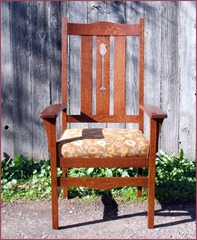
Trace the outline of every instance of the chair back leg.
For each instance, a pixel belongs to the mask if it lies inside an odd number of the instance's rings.
[[[63,197],[64,199],[68,199],[68,187],[64,187],[63,190]],[[62,177],[67,177],[67,170],[68,169],[64,168],[62,170]]]
[[[143,187],[139,186],[137,188],[137,198],[141,198],[142,196],[142,188]],[[142,168],[138,168],[138,177],[142,177],[143,168],[142,170]]]

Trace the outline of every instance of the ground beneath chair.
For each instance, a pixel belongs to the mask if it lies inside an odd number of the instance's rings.
[[[93,202],[84,202],[84,200],[76,199],[64,200],[60,199],[59,204],[60,222],[61,230],[53,230],[51,227],[51,204],[50,200],[32,201],[25,202],[19,201],[12,203],[2,203],[2,219],[1,238],[4,239],[196,239],[195,204],[184,204],[166,205],[156,204],[155,221],[155,229],[147,229],[147,203],[123,203],[119,204],[112,199],[106,197],[97,199]]]

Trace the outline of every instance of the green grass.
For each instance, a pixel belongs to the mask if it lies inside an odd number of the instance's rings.
[[[18,199],[33,200],[51,197],[50,168],[50,164],[49,160],[41,160],[39,163],[28,159],[21,155],[16,157],[13,159],[3,159],[1,163],[2,170],[1,183],[1,197],[2,201],[10,202]],[[169,156],[160,150],[157,155],[156,162],[157,171],[156,174],[156,199],[163,202],[177,201],[182,202],[195,201],[196,179],[196,163],[190,159],[186,159],[184,156],[183,150],[181,150],[179,156]],[[137,170],[133,168],[128,168],[124,169],[116,168],[108,169],[110,168],[87,168],[89,169],[81,168],[75,168],[73,169],[69,169],[68,176],[79,177],[88,176],[95,177],[93,176],[123,177],[136,176]],[[87,201],[90,201],[103,194],[103,191],[99,191],[82,187],[69,187],[69,197],[73,198],[80,197]],[[136,192],[136,187],[124,187],[122,188],[114,189],[104,192],[109,192],[112,196],[120,201],[137,201]],[[143,197],[139,201],[147,201],[147,193],[146,188],[143,188]],[[58,168],[58,175],[61,176],[61,170]],[[144,170],[144,175],[147,175],[147,169]]]

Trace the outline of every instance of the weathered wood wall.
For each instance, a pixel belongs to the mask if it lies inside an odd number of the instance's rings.
[[[61,94],[60,80],[61,76],[61,16],[66,16],[70,22],[78,22],[82,23],[98,21],[110,21],[122,23],[137,23],[140,17],[145,17],[145,102],[162,107],[167,112],[168,117],[164,122],[160,140],[160,148],[170,154],[179,152],[181,147],[187,156],[195,159],[196,145],[196,123],[195,119],[196,89],[196,16],[196,3],[191,1],[167,2],[133,2],[129,1],[121,2],[73,2],[41,2],[2,2],[2,151],[13,157],[19,154],[23,154],[30,158],[39,159],[48,158],[46,136],[39,114],[47,105],[60,102]],[[71,93],[74,97],[77,93],[74,86],[76,78],[72,78],[75,68],[70,69]],[[77,58],[71,59],[73,66],[78,65]],[[131,86],[127,87],[127,99],[132,90]],[[71,104],[75,106],[77,98],[71,98]],[[77,51],[77,39],[73,43]],[[131,84],[135,84],[134,79]],[[131,69],[135,67],[130,65]]]

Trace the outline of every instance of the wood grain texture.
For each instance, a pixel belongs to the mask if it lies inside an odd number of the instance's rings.
[[[126,102],[127,100],[126,109],[126,113],[129,114],[139,114],[139,95],[138,91],[139,83],[139,57],[138,59],[139,51],[139,38],[133,37],[127,37],[127,43],[130,47],[129,46],[126,50],[127,55],[126,66],[126,79],[127,77],[126,86]],[[146,17],[145,16],[144,2],[136,2],[126,1],[126,22],[128,23],[132,22],[133,23],[138,23],[140,18]],[[127,123],[125,127],[138,129],[139,125],[131,123]]]
[[[145,103],[154,104],[162,108],[168,115],[168,119],[163,123],[159,147],[169,154],[173,153],[177,154],[182,147],[186,152],[186,156],[195,158],[196,141],[194,128],[196,130],[195,117],[195,71],[196,67],[195,60],[195,36],[196,30],[194,24],[196,2],[178,2],[174,3],[166,2],[104,2],[100,1],[90,2],[59,2],[43,3],[35,2],[15,2],[3,3],[2,22],[7,23],[2,25],[2,44],[7,48],[2,47],[2,94],[3,100],[2,111],[2,151],[13,157],[20,153],[34,159],[48,158],[46,143],[46,136],[41,121],[37,119],[40,112],[51,103],[57,103],[61,95],[59,84],[61,82],[59,69],[61,62],[59,45],[61,47],[61,16],[68,17],[69,22],[88,23],[100,21],[124,22],[137,24],[140,17],[144,17],[145,23]],[[138,52],[137,37],[130,37],[125,40],[132,44],[131,50],[127,49],[126,77],[132,81],[126,83],[126,113],[131,114],[138,114],[138,95],[136,90],[138,75],[136,71],[138,64],[136,57]],[[78,80],[71,80],[75,73],[74,69],[69,71],[70,81],[79,89]],[[72,103],[72,108],[80,113],[78,101]],[[113,125],[101,123],[97,127],[113,127]],[[31,134],[31,140],[27,143],[23,136]],[[73,66],[78,66],[78,58],[73,59]],[[81,126],[95,127],[94,123],[89,123]],[[78,90],[73,90],[74,97],[78,96]],[[129,122],[126,127],[134,127]],[[93,89],[93,104],[95,94]],[[75,122],[69,125],[75,127]],[[76,50],[81,51],[76,45]]]
[[[44,134],[41,119],[39,119],[39,115],[42,110],[46,107],[50,105],[51,101],[50,88],[50,73],[51,75],[50,66],[50,53],[46,50],[50,48],[49,35],[50,30],[48,22],[48,3],[41,2],[37,3],[33,1],[30,6],[31,10],[34,14],[31,15],[31,25],[35,27],[29,28],[27,27],[29,32],[31,28],[31,44],[32,48],[31,60],[30,64],[34,67],[30,69],[31,75],[31,81],[32,85],[31,92],[32,90],[31,98],[32,104],[31,108],[32,114],[32,132],[34,133],[34,137],[32,137],[33,144],[32,145],[35,159],[41,158],[42,160],[44,157],[43,150],[46,146],[46,142],[39,136]],[[24,133],[23,136],[24,139]],[[39,144],[36,143],[39,142]]]
[[[32,80],[30,73],[33,74],[34,69],[38,69],[36,64],[32,69],[32,55],[36,48],[32,49],[32,27],[29,12],[31,7],[30,3],[26,4],[21,2],[17,4],[16,2],[10,5],[11,27],[11,35],[12,57],[13,77],[14,75],[13,84],[13,96],[14,104],[13,108],[14,130],[14,154],[18,155],[22,153],[26,156],[26,155],[32,157],[34,145],[38,151],[40,145],[46,148],[47,145],[43,138],[37,147],[35,143],[36,136],[34,139],[32,133],[37,134],[38,129],[33,128],[36,126],[40,126],[40,131],[44,137],[45,133],[41,122],[38,118],[33,117],[36,112],[34,106],[37,105],[38,115],[44,105],[43,103],[38,104],[39,97],[37,94],[33,94],[34,92]],[[28,141],[23,136],[30,136]],[[38,78],[38,73],[35,79],[35,83]],[[38,155],[34,152],[34,154],[37,159]],[[47,93],[49,93],[49,89],[47,89]],[[49,101],[45,103],[48,105]],[[49,100],[49,94],[48,97]]]
[[[66,158],[60,158],[60,161],[59,166],[64,168],[64,167],[68,168],[72,166],[73,167],[120,167],[124,168],[129,167],[148,167],[149,165],[148,158],[144,157],[140,157],[124,158],[125,159],[121,158],[115,157],[117,158],[83,158],[70,158],[64,159]]]
[[[155,157],[156,159],[157,140],[157,135],[158,137],[157,130],[157,121],[153,119],[151,119],[150,122],[150,143],[149,162],[148,177],[149,175],[148,182],[148,228],[153,228],[154,226],[154,212],[155,194],[155,181],[156,167],[155,169],[156,164]]]
[[[56,153],[57,153],[56,134],[56,119],[47,119],[49,120],[44,120],[44,123],[46,128],[48,140],[48,146],[50,154],[50,158],[51,174],[51,179],[52,197],[51,195],[52,203],[52,225],[53,229],[58,229],[59,222],[58,217],[58,191],[57,172],[57,157]]]
[[[66,27],[71,35],[75,35],[79,32],[82,36],[81,42],[81,61],[77,63],[82,65],[72,77],[78,77],[78,71],[81,71],[81,88],[87,96],[92,93],[92,87],[90,87],[92,78],[92,65],[93,53],[96,53],[96,114],[93,119],[91,115],[85,113],[92,113],[86,107],[91,109],[92,99],[89,105],[86,99],[84,107],[82,103],[82,110],[86,111],[78,115],[72,114],[72,110],[68,113],[67,121],[74,119],[82,123],[88,120],[96,120],[101,123],[106,120],[106,122],[113,122],[122,118],[125,120],[138,120],[139,124],[139,129],[143,132],[143,122],[144,111],[147,112],[150,118],[150,150],[147,157],[121,158],[90,158],[86,159],[74,158],[69,159],[61,158],[58,153],[58,144],[56,138],[56,118],[62,106],[60,103],[46,108],[41,114],[46,130],[48,141],[48,147],[50,155],[51,169],[52,201],[52,227],[58,230],[58,187],[63,187],[64,191],[63,196],[68,197],[68,186],[80,186],[103,190],[126,186],[137,186],[138,190],[137,195],[141,197],[142,186],[148,186],[148,228],[154,228],[154,208],[155,186],[155,161],[158,139],[158,131],[162,122],[159,120],[159,127],[155,118],[161,118],[165,114],[158,109],[149,105],[144,105],[144,19],[140,18],[140,22],[137,26],[139,31],[139,93],[139,105],[143,106],[139,111],[139,115],[129,116],[125,116],[125,66],[126,40],[124,36],[115,36],[113,48],[114,52],[114,97],[114,115],[110,115],[110,84],[111,80],[110,75],[110,70],[111,50],[110,45],[112,42],[109,36],[108,28],[114,28],[116,32],[119,25],[103,22],[88,25],[94,26],[100,30],[102,34],[97,34],[95,41],[92,42],[93,38],[89,37],[91,31],[90,27],[88,36],[82,34],[80,29],[84,30],[87,34],[87,24],[65,24],[62,31]],[[111,178],[101,177],[86,177],[78,178],[66,176],[67,169],[80,166],[83,167],[104,167],[108,166],[115,167],[117,166],[122,168],[128,164],[129,167],[138,167],[138,177],[115,177]],[[69,36],[69,57],[71,70],[76,68],[76,61],[72,62],[71,58],[72,48],[74,49],[74,53],[76,53],[73,38],[71,41]],[[63,167],[63,177],[57,178],[57,166]],[[69,89],[70,107],[72,107],[72,93],[72,88],[74,89],[73,81]],[[148,167],[148,177],[142,177],[142,167]],[[96,46],[96,52],[92,52],[92,46]],[[77,98],[83,101],[85,96]],[[76,31],[72,32],[72,27]],[[87,86],[87,91],[83,89]],[[77,60],[76,55],[73,59]],[[128,25],[123,26],[128,27]]]
[[[140,109],[141,109],[151,118],[156,119],[160,119],[160,118],[162,119],[167,117],[167,115],[164,111],[157,107],[153,105],[147,104],[142,105],[144,106],[140,105]]]
[[[3,85],[3,110],[6,114],[5,120],[9,122],[10,127],[13,123],[13,134],[10,130],[10,138],[13,142],[11,149],[14,155],[21,154],[34,159],[48,158],[46,144],[46,135],[38,115],[45,108],[41,115],[44,119],[44,124],[47,130],[48,144],[50,154],[52,174],[52,208],[53,228],[58,229],[58,186],[65,186],[64,196],[67,196],[67,189],[68,185],[90,187],[98,189],[107,189],[125,186],[137,186],[139,195],[141,190],[140,186],[148,186],[148,228],[154,228],[155,161],[158,139],[158,134],[165,114],[156,108],[149,105],[143,105],[144,95],[146,104],[153,104],[162,108],[168,115],[168,119],[164,123],[159,146],[169,154],[178,152],[180,148],[186,149],[186,157],[195,155],[195,84],[195,35],[196,31],[195,18],[196,3],[190,2],[83,2],[70,1],[72,2],[14,2],[4,3],[3,24],[3,44],[7,44],[8,51],[3,50],[3,62],[7,67],[2,75],[4,79],[9,78]],[[57,159],[56,128],[56,118],[63,106],[56,103],[60,100],[61,56],[61,24],[62,14],[68,18],[69,26],[69,32],[73,34],[80,33],[79,25],[73,25],[73,23],[89,23],[83,26],[86,32],[82,40],[74,35],[69,37],[68,44],[73,50],[69,49],[68,54],[68,63],[62,62],[68,66],[68,73],[63,70],[65,81],[69,83],[68,96],[63,95],[63,103],[68,103],[69,113],[78,114],[84,111],[80,116],[69,116],[68,120],[73,121],[67,127],[81,126],[93,127],[111,127],[117,121],[119,126],[124,126],[127,121],[137,122],[145,110],[148,115],[148,120],[150,124],[150,149],[149,158],[119,159]],[[135,167],[139,169],[139,178],[92,178],[66,178],[67,167]],[[101,60],[97,51],[90,52],[92,46],[97,46],[101,43],[106,43],[111,49],[105,57],[104,82],[108,89],[104,94],[97,90],[101,85]],[[84,105],[80,106],[81,95],[80,90],[86,87],[91,80],[94,86],[84,95],[93,95],[90,104],[97,107],[95,115],[91,113],[88,100]],[[126,109],[121,104],[114,111],[115,115],[109,115],[111,110],[109,100],[115,96],[114,106],[119,100],[114,91],[118,91],[122,95],[125,86],[127,90],[122,100],[127,100]],[[145,37],[136,42],[137,34],[142,36],[143,26],[141,19],[141,27],[137,26],[140,18],[145,18]],[[94,68],[100,66],[98,71],[90,71],[86,65],[92,65],[86,61],[86,57],[80,56],[87,52]],[[126,32],[136,39],[131,41],[127,36],[126,43],[132,43],[133,47],[122,47]],[[57,179],[57,165],[63,166],[64,178]],[[149,173],[147,178],[141,176],[141,167],[149,167]],[[129,80],[124,87],[118,85],[125,74]],[[117,40],[102,35],[113,33],[119,35]],[[85,44],[91,42],[89,34],[99,32],[99,37],[92,38],[92,44]],[[138,94],[135,88],[139,86],[142,90],[145,84],[145,94]],[[120,23],[135,24],[130,31],[127,25],[120,25]],[[146,71],[143,77],[142,71],[135,72],[139,66]],[[121,66],[119,70],[115,70],[115,74],[111,75],[112,70],[117,66]],[[118,60],[126,55],[127,62]],[[119,51],[117,55],[111,53],[114,49]],[[140,50],[141,56],[139,61],[136,59]],[[140,122],[140,129],[143,130],[143,121]],[[100,21],[104,22],[103,28],[101,23],[90,23]],[[7,132],[3,139],[5,147]],[[120,116],[126,111],[129,116]],[[119,24],[115,27],[114,23],[106,23],[112,21]],[[145,64],[143,60],[143,51],[145,55]],[[112,125],[105,125],[109,120]],[[85,68],[79,66],[83,62]],[[139,110],[139,104],[144,106]],[[12,96],[8,96],[10,89]],[[91,122],[84,125],[84,121]],[[146,45],[143,50],[143,41]],[[109,64],[111,59],[114,64]],[[86,80],[84,75],[89,75]],[[102,101],[100,106],[97,101]],[[27,142],[26,136],[30,136]],[[110,89],[111,84],[115,86]],[[99,98],[93,96],[97,94]],[[129,115],[134,114],[134,118]]]
[[[88,178],[82,177],[80,178],[68,177],[66,178],[60,178],[58,182],[58,185],[61,186],[80,186],[97,189],[98,190],[108,190],[112,188],[116,188],[126,186],[147,186],[148,184],[148,178],[146,177],[137,178],[133,177],[124,177],[118,178],[114,177],[102,178],[103,177],[97,178]]]
[[[127,37],[126,40],[127,47],[126,48],[126,114],[138,114],[139,112],[139,94],[138,90],[139,84],[138,78],[139,80],[139,73],[138,68],[139,70],[139,57],[138,59],[139,51],[139,38]]]
[[[146,104],[150,104],[157,105],[159,106],[160,100],[160,85],[161,63],[161,50],[162,52],[161,43],[161,3],[159,2],[148,2],[144,4],[144,8],[146,19],[144,25],[145,23],[145,33],[144,31],[145,45],[144,52],[145,56],[144,61],[145,67],[145,71],[144,75],[145,79],[145,86],[144,91],[145,93],[144,100]],[[154,42],[155,44],[156,42],[157,46],[155,46]]]
[[[69,37],[69,55],[68,59],[69,63],[68,62],[69,67],[68,84],[68,88],[69,96],[68,94],[69,112],[67,113],[72,114],[79,114],[80,110],[80,50],[81,52],[80,43],[81,45],[80,41],[81,41],[79,36],[71,36],[73,37]]]
[[[105,37],[104,36],[100,37],[97,37],[97,46],[96,65],[96,113],[98,115],[105,115],[109,114],[109,110],[110,92],[110,45],[110,41],[109,37]],[[106,47],[107,51],[104,57],[104,62],[102,62],[102,57],[99,51],[100,49],[100,44],[106,44]],[[106,89],[107,90],[101,90],[101,88],[103,84]],[[104,81],[102,84],[102,80]],[[102,66],[103,63],[103,68]]]
[[[142,186],[148,186],[148,228],[154,228],[154,208],[155,186],[155,160],[158,140],[157,125],[157,121],[153,118],[160,117],[164,113],[152,106],[143,104],[144,98],[144,25],[144,19],[140,19],[140,23],[138,26],[140,30],[139,64],[140,68],[139,72],[139,103],[144,106],[139,110],[139,115],[132,116],[138,120],[140,131],[142,128],[144,111],[146,111],[150,117],[150,152],[146,158],[141,157],[127,158],[80,158],[60,158],[57,150],[58,146],[55,135],[56,131],[55,118],[59,109],[62,105],[57,105],[50,112],[51,107],[46,109],[41,115],[55,115],[54,118],[43,118],[47,133],[49,150],[51,158],[51,171],[52,193],[52,225],[54,229],[58,229],[58,206],[57,187],[63,187],[64,191],[63,196],[68,197],[68,187],[73,186],[75,187],[80,186],[92,188],[100,190],[106,190],[126,186],[137,186],[138,189],[137,196],[141,197]],[[110,115],[109,103],[110,99],[110,49],[110,37],[102,36],[96,36],[96,44],[92,44],[92,38],[82,35],[81,66],[82,88],[86,95],[91,94],[92,89],[87,83],[91,84],[92,72],[88,69],[90,61],[92,66],[92,46],[96,46],[96,115],[94,115],[94,121],[96,116],[99,122],[105,121],[108,122],[113,122],[116,115]],[[114,113],[119,114],[118,119],[123,118],[124,120],[133,118],[130,116],[125,115],[125,42],[125,37],[119,36],[114,39],[114,92],[114,106]],[[57,178],[57,166],[63,167],[63,175],[68,168],[79,167],[117,167],[124,167],[128,165],[130,167],[138,167],[138,177],[107,177],[70,177],[66,176]],[[67,118],[68,122],[72,118],[81,122],[93,120],[91,115],[89,116],[82,112],[79,116],[69,114]],[[142,177],[142,167],[148,167],[148,177]],[[77,24],[78,28],[85,25],[81,24]],[[86,110],[86,106],[82,106],[82,110]],[[85,76],[90,73],[90,79]],[[102,27],[102,22],[98,24]],[[92,100],[91,99],[90,108],[91,109]],[[85,100],[82,96],[81,101]],[[93,25],[98,27],[97,23]],[[85,104],[89,105],[86,100]],[[70,27],[75,26],[69,24]],[[87,87],[87,92],[84,88]],[[69,31],[72,31],[72,27]]]
[[[162,18],[161,9],[161,4],[158,2],[152,3],[154,2],[147,2],[144,6],[144,12],[146,17],[145,26],[145,41],[146,43],[144,51],[145,51],[145,72],[144,74],[145,78],[144,85],[145,83],[144,94],[144,102],[147,104],[152,104],[160,107],[161,95],[161,89],[160,91],[161,85],[160,79],[161,73],[161,53],[162,49],[161,44],[161,22]],[[149,132],[148,123],[149,120],[145,118],[144,123],[144,131],[147,136]],[[153,42],[157,42],[157,46],[154,45]]]
[[[80,104],[81,97],[80,90],[80,78],[81,74],[80,69],[81,47],[81,41],[80,37],[76,36],[70,36],[69,41],[69,47],[73,50],[69,50],[69,76],[68,80],[69,86],[69,113],[75,114],[79,114],[81,105]],[[67,14],[68,22],[71,23],[86,23],[87,17],[87,3],[82,1],[71,1],[67,3]],[[69,127],[73,128],[78,127],[75,123],[69,123],[68,126]],[[87,127],[87,123],[85,123],[81,124],[82,129],[83,128]]]
[[[80,70],[81,42],[81,40],[79,36],[71,36],[73,37],[69,37],[69,76],[68,80],[69,90],[69,113],[72,114],[79,114],[80,110],[80,74],[81,76]],[[69,2],[68,7],[68,22],[71,23],[73,22],[78,23],[85,23],[85,19],[87,18],[87,6],[85,2],[77,2],[73,1],[75,2]],[[78,14],[79,9],[82,14]],[[76,125],[69,125],[73,127]]]
[[[67,105],[57,104],[53,104],[55,105],[51,105],[44,109],[40,114],[40,118],[46,118],[44,119],[50,118],[48,119],[53,118],[57,118],[58,116],[59,114],[60,116],[61,111],[65,111],[66,113],[66,109]]]
[[[125,2],[116,2],[110,1],[112,2],[106,2],[106,10],[108,14],[106,14],[106,20],[110,22],[119,23],[125,23],[126,19],[125,6]],[[111,56],[110,63],[111,61],[110,70],[110,108],[111,114],[116,114],[115,111],[117,111],[113,108],[116,106],[115,101],[115,97],[117,101],[118,95],[114,92],[116,91],[115,86],[115,78],[117,79],[116,75],[117,73],[117,68],[116,68],[115,67],[115,58],[116,60],[114,49],[115,51],[115,38],[111,38]],[[108,122],[107,127],[112,128],[125,128],[126,123],[122,123],[118,122],[120,123],[109,123]],[[128,103],[129,102],[125,102],[125,107]],[[116,70],[116,74],[114,70],[116,69]],[[125,108],[124,106],[123,110]]]
[[[108,36],[112,35],[123,36],[138,36],[139,34],[139,27],[137,24],[132,26],[124,24],[125,25],[118,24],[114,25],[113,23],[105,22],[101,22],[101,24],[99,23],[94,23],[84,24],[83,26],[76,24],[70,24],[68,28],[68,33],[71,35],[80,35],[89,36],[93,35],[102,36]]]
[[[179,137],[178,141],[179,145],[179,150],[184,149],[185,156],[195,156],[196,152],[196,137],[194,133],[196,128],[196,51],[196,10],[195,12],[196,2],[180,2],[179,6],[180,10],[180,15],[178,16],[179,28],[179,37],[178,41],[179,45],[178,54],[179,66],[178,71],[180,91],[179,101],[180,101],[176,110],[177,112],[181,113],[179,116]]]
[[[61,68],[62,72],[61,77],[61,92],[62,104],[67,104],[68,96],[68,59],[67,57],[68,53],[67,44],[68,46],[67,28],[67,19],[63,17],[62,20],[62,31],[61,35],[62,43],[62,50],[61,55],[62,53],[61,60]],[[67,127],[66,115],[65,111],[62,115],[62,131],[66,129]],[[68,109],[67,110],[68,112]]]
[[[126,45],[125,37],[121,37],[115,37],[114,44],[114,114],[117,115],[125,115],[126,96],[125,91],[126,93],[125,84],[126,86],[125,81],[126,81],[125,76],[125,62],[126,58],[125,53]]]
[[[49,74],[51,93],[51,103],[53,104],[62,102],[61,101],[61,81],[60,81],[62,74],[61,75],[61,70],[62,68],[60,63],[62,46],[61,45],[60,39],[62,31],[62,22],[61,7],[60,3],[50,2],[48,3],[49,15],[49,19],[47,19],[49,26],[49,32],[50,52],[49,54],[50,58],[50,76]],[[66,62],[63,62],[64,66],[64,69],[67,64]],[[67,103],[64,100],[63,103]],[[66,78],[64,81],[66,82]]]
[[[93,62],[92,55],[92,50],[93,46],[92,41],[92,37],[90,36],[82,36],[81,41],[81,111],[86,114],[91,115],[92,113],[92,60]]]
[[[177,9],[179,5],[178,2],[166,2],[161,5],[162,9],[163,16],[161,25],[162,25],[161,31],[162,37],[161,48],[162,46],[161,59],[161,75],[162,81],[161,85],[162,91],[162,108],[168,115],[168,121],[164,122],[162,129],[161,136],[163,135],[163,137],[165,133],[165,140],[171,144],[163,144],[163,138],[161,137],[161,147],[163,145],[163,149],[170,154],[174,152],[178,153],[179,131],[179,110],[178,110],[180,94],[179,90],[179,86],[178,65],[178,40],[179,36],[178,25],[178,13]]]
[[[98,1],[99,2],[95,1],[91,2],[87,2],[88,10],[87,18],[87,22],[90,23],[102,21],[106,21],[107,19],[108,12],[107,9],[107,4],[106,2]],[[97,41],[96,43],[96,38],[94,38],[93,45],[94,46],[93,53],[93,94],[93,113],[96,114],[96,91],[97,85],[96,72],[96,64],[97,52],[96,47]],[[107,127],[107,124],[105,123],[88,123],[88,127],[92,127],[95,128],[95,127],[99,128],[103,128]]]
[[[52,104],[59,103],[61,102],[61,80],[60,82],[61,76],[61,61],[60,63],[61,55],[61,44],[59,40],[61,36],[62,24],[61,5],[60,1],[57,5],[55,2],[49,2],[48,5],[48,9],[49,17],[48,21],[49,27],[49,41],[50,45],[49,62],[50,60],[49,66],[50,72],[49,76],[50,86],[50,100]],[[61,120],[63,119],[59,118],[57,124],[57,134],[60,136],[62,132],[62,128],[65,129],[65,125]]]
[[[3,114],[1,125],[2,129],[1,133],[2,133],[1,139],[2,154],[1,156],[5,153],[11,156],[15,156],[14,141],[14,114],[13,110],[14,104],[14,85],[13,87],[14,82],[13,78],[14,74],[13,75],[12,56],[11,33],[11,16],[9,8],[10,8],[10,3],[6,2],[2,2],[2,30],[1,35],[2,39],[1,40],[2,45],[1,52],[2,56],[1,60],[2,68],[2,90],[1,88],[2,94],[2,106],[1,110]]]
[[[139,47],[139,88],[138,86],[139,92],[139,105],[137,106],[143,105],[144,103],[144,20],[142,17],[140,20],[140,30]],[[139,128],[143,133],[144,131],[144,115],[143,111],[142,111],[139,106],[139,112],[140,117]]]

